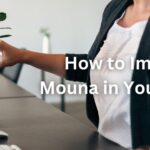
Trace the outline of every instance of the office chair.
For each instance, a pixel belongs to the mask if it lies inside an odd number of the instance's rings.
[[[1,74],[15,83],[17,83],[22,69],[23,65],[24,64],[20,63],[15,65],[14,66],[6,67],[2,70]]]
[[[3,69],[4,68],[0,68],[0,73],[2,73]]]
[[[64,102],[66,102],[65,98],[65,94],[61,94],[61,105],[60,103],[61,107],[60,105],[62,111],[65,112],[66,107],[66,103]],[[64,78],[61,78],[61,79],[60,83],[64,85],[65,85],[65,81]]]

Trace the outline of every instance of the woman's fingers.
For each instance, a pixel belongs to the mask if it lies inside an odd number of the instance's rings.
[[[0,65],[1,69],[2,67],[15,65],[15,64],[20,62],[23,55],[22,56],[22,51],[19,49],[3,41],[0,41]]]
[[[0,50],[0,68],[2,68],[2,52]]]

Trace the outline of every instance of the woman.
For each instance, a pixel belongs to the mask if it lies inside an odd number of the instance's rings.
[[[105,94],[94,95],[88,94],[86,104],[88,117],[98,129],[99,133],[110,140],[111,140],[126,148],[143,149],[148,150],[150,146],[150,96],[146,93],[139,95],[132,90],[139,83],[144,85],[150,83],[150,75],[148,70],[137,70],[136,67],[133,71],[126,67],[121,73],[116,70],[110,72],[106,66],[103,66],[101,70],[97,71],[94,71],[89,68],[85,70],[69,68],[69,70],[65,70],[65,59],[67,56],[71,62],[75,56],[78,62],[81,60],[98,60],[103,59],[105,60],[110,57],[116,59],[122,59],[128,63],[129,58],[133,57],[136,59],[149,59],[150,55],[150,19],[149,21],[150,13],[150,0],[112,0],[107,6],[103,14],[103,18],[100,30],[88,54],[65,54],[67,55],[59,54],[43,54],[30,51],[22,51],[2,41],[0,43],[0,48],[3,54],[1,63],[1,67],[13,65],[19,62],[29,64],[36,67],[50,72],[70,80],[86,82],[89,87],[91,83],[96,83],[101,88],[101,84],[104,80],[108,80],[110,83],[117,82],[122,90],[118,95],[103,95]],[[122,87],[122,83],[125,79],[127,82],[134,81],[134,85],[131,90],[131,94],[127,95]],[[101,121],[99,123],[99,117]]]

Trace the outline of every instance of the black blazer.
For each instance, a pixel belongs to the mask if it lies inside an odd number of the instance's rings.
[[[141,84],[145,85],[150,83],[150,72],[148,69],[142,70],[138,70],[135,68],[133,72],[132,79],[135,83],[132,89],[131,90],[130,107],[131,105],[130,111],[131,109],[131,122],[132,140],[132,144],[133,148],[136,148],[144,146],[150,146],[150,96],[146,93],[145,93],[141,95],[136,94],[133,89],[137,84]],[[131,0],[112,0],[106,7],[103,14],[103,18],[102,20],[101,27],[93,44],[88,54],[66,54],[66,56],[70,59],[68,60],[72,60],[74,56],[77,57],[77,61],[84,60],[94,60],[94,59],[102,46],[103,46],[104,40],[106,39],[108,31],[113,24],[115,20],[119,18],[126,9],[133,1]],[[142,37],[139,48],[137,54],[136,59],[140,60],[141,59],[145,60],[150,58],[150,18],[147,24],[146,28]],[[90,82],[90,78],[89,74],[90,68],[86,70],[80,70],[80,68],[77,68],[77,70],[73,70],[70,66],[69,70],[66,70],[66,79],[76,81],[86,82],[89,88]],[[94,100],[93,96],[89,93],[86,98],[86,102],[87,114],[88,118],[93,122],[95,126],[98,126],[99,120],[97,109]]]

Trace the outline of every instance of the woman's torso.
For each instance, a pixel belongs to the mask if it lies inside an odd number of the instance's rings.
[[[95,101],[98,111],[100,119],[100,123],[98,129],[101,134],[107,138],[123,146],[128,148],[132,147],[131,144],[131,140],[130,117],[130,95],[128,95],[123,83],[123,80],[130,84],[133,70],[131,70],[130,65],[130,61],[131,57],[135,59],[141,38],[145,28],[147,21],[141,21],[127,28],[121,27],[118,23],[117,19],[114,24],[109,31],[106,39],[103,46],[98,54],[94,60],[100,60],[101,58],[105,62],[101,69],[102,70],[94,70],[90,72],[91,78],[91,84],[97,84],[100,94],[94,96]],[[115,61],[121,59],[126,65],[124,69],[120,71],[115,69],[116,70],[111,70],[108,68],[107,61],[109,57]],[[104,94],[104,81],[106,81],[110,84],[117,84],[119,90],[119,94]]]

